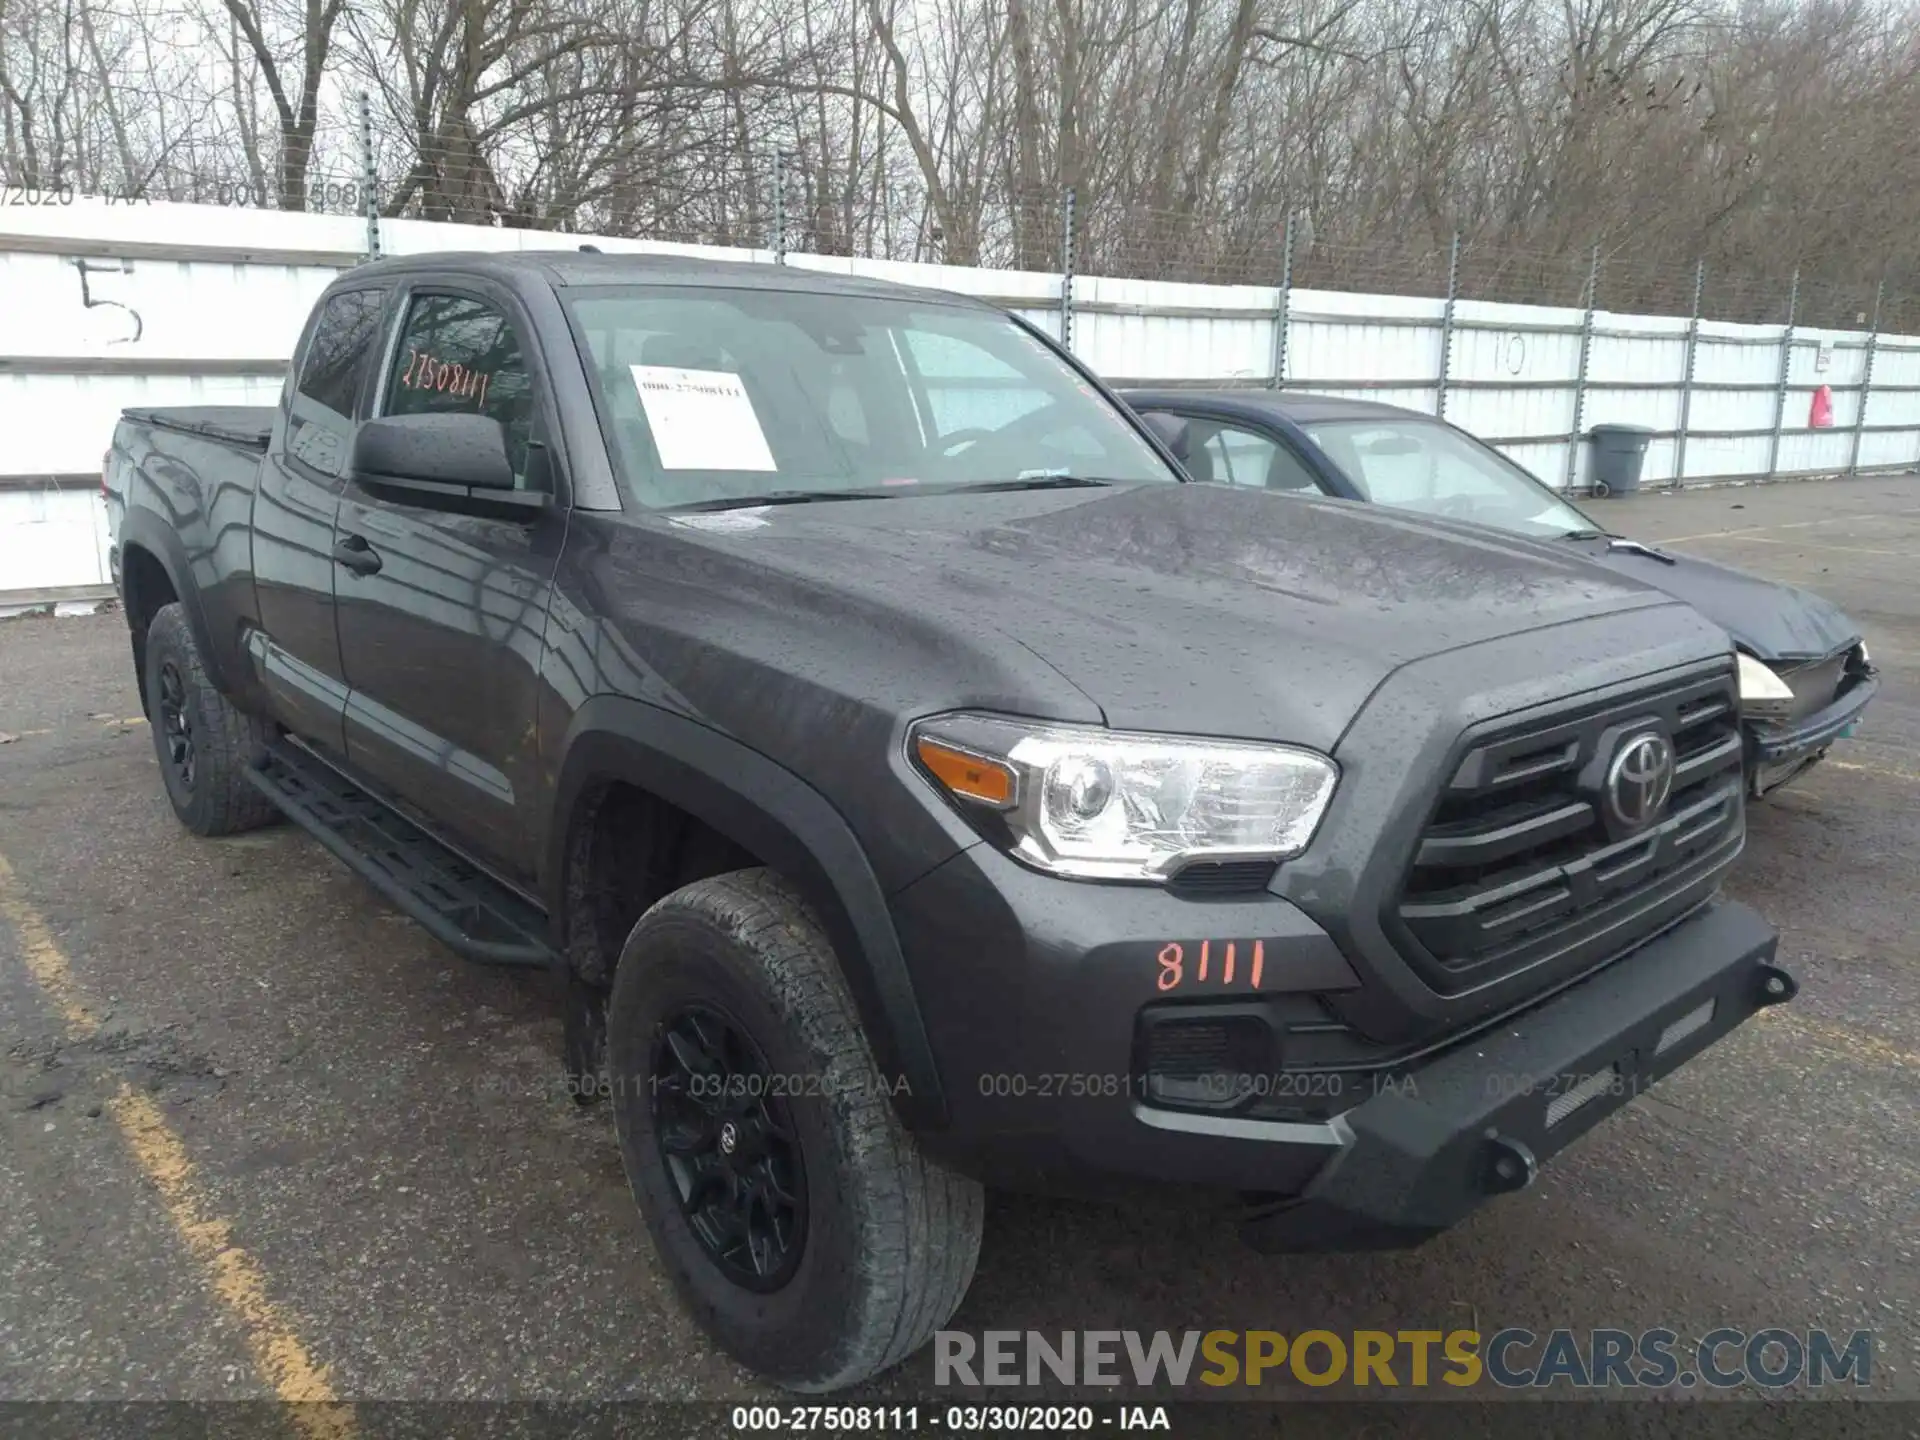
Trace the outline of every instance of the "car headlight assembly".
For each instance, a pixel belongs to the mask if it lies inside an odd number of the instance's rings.
[[[1760,718],[1782,717],[1791,713],[1795,697],[1788,684],[1762,662],[1742,651],[1738,656],[1738,680],[1741,709],[1744,714]]]
[[[1276,864],[1305,850],[1330,802],[1339,774],[1331,758],[1294,746],[1124,732],[962,713],[921,720],[909,730],[908,748],[915,765],[991,839],[1033,868],[1071,878],[1163,883],[1195,861],[1272,859]]]

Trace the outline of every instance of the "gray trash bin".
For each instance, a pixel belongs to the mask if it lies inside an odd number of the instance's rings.
[[[1593,446],[1589,479],[1592,493],[1597,496],[1631,493],[1638,491],[1645,455],[1654,432],[1648,427],[1619,424],[1595,425],[1587,434]]]

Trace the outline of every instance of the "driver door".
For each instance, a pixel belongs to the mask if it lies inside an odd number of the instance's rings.
[[[546,440],[553,434],[547,387],[524,336],[527,327],[509,294],[463,280],[457,283],[416,282],[400,302],[400,318],[373,398],[373,416],[470,410],[497,418],[505,427],[518,490],[552,489],[554,504],[519,520],[437,511],[350,485],[339,509],[334,545],[339,642],[348,687],[344,742],[350,764],[506,879],[526,884],[539,864],[533,840],[541,779],[537,730],[537,688],[551,588],[567,522],[561,468]]]

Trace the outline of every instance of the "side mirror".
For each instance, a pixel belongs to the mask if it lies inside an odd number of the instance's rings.
[[[458,412],[384,417],[365,422],[354,439],[350,474],[357,485],[401,502],[428,508],[503,518],[530,518],[553,504],[546,489],[515,489],[515,476],[508,456],[506,430],[499,421],[484,415]]]
[[[357,482],[374,485],[417,484],[483,491],[512,491],[515,483],[503,425],[492,417],[470,413],[437,413],[393,416],[369,420],[361,426],[354,440],[351,468]]]
[[[1165,412],[1155,411],[1142,411],[1141,418],[1145,424],[1183,466],[1189,460],[1190,425],[1186,420]]]

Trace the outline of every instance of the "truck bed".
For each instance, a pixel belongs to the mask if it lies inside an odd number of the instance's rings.
[[[242,448],[265,452],[277,414],[277,406],[201,406],[129,408],[122,412],[125,418],[157,428],[198,435]]]

